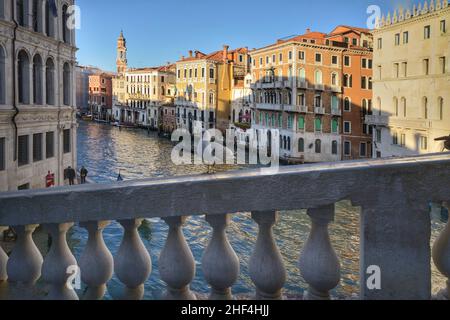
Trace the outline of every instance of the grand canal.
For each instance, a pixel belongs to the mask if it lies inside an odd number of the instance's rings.
[[[165,177],[206,173],[207,168],[202,166],[175,166],[171,161],[170,157],[173,146],[169,140],[158,138],[156,133],[148,133],[144,130],[129,130],[91,123],[81,122],[78,132],[78,166],[84,165],[89,171],[89,178],[96,183],[106,183],[115,181],[120,171],[125,180],[158,177]],[[340,298],[355,296],[359,293],[359,208],[353,208],[349,202],[337,203],[335,223],[330,226],[331,239],[342,264],[342,281],[333,294]],[[280,221],[273,231],[285,261],[288,274],[286,289],[287,294],[297,295],[302,293],[306,286],[300,275],[297,265],[300,252],[308,236],[310,226],[310,222],[304,211],[281,212]],[[248,261],[256,240],[257,226],[251,219],[248,213],[235,214],[227,235],[241,262],[241,273],[238,281],[233,288],[233,293],[245,295],[255,292],[248,271]],[[153,266],[152,274],[145,286],[146,292],[145,299],[157,299],[163,290],[164,284],[160,278],[158,270],[158,258],[164,244],[168,229],[164,222],[159,219],[151,219],[146,221],[139,230],[144,243],[151,255]],[[211,229],[202,217],[190,217],[183,231],[197,263],[196,276],[191,286],[196,292],[207,293],[209,289],[204,279],[200,261],[211,234]],[[122,239],[123,230],[117,223],[113,223],[104,232],[105,241],[114,256]],[[77,259],[80,257],[87,241],[87,233],[76,225],[71,233],[70,244]],[[122,285],[115,276],[108,285],[108,298],[115,298]],[[439,212],[433,212],[433,240],[444,226]],[[433,269],[433,281],[434,291],[444,285],[444,279]],[[216,170],[240,170],[245,168],[229,167],[221,167]],[[152,205],[147,209],[151,213]]]

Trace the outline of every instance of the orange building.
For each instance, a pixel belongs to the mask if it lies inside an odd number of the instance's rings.
[[[111,119],[112,113],[112,75],[105,73],[98,73],[100,74],[89,75],[89,108],[95,119],[104,120],[106,121]]]
[[[254,97],[253,128],[278,129],[281,135],[280,142],[280,156],[288,161],[311,162],[338,161],[344,158],[359,158],[359,144],[364,143],[367,151],[361,153],[361,157],[370,157],[369,149],[371,138],[364,125],[363,114],[369,109],[371,95],[372,39],[368,30],[343,26],[339,26],[329,34],[307,30],[305,34],[287,39],[279,40],[274,44],[250,52],[252,60],[252,86]],[[362,89],[362,76],[366,76],[365,83],[368,89]],[[362,99],[366,99],[367,110],[363,111]],[[364,60],[367,68],[362,67]]]

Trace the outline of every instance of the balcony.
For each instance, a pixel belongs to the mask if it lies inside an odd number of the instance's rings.
[[[271,89],[275,88],[275,82],[266,82],[262,83],[262,89]]]
[[[196,273],[196,262],[182,231],[186,217],[206,215],[205,219],[212,227],[211,237],[201,261],[203,273],[209,285],[212,299],[233,299],[231,288],[239,277],[239,260],[228,241],[226,231],[231,215],[240,212],[251,212],[251,218],[259,226],[258,240],[249,251],[249,273],[255,287],[255,299],[281,299],[286,280],[284,258],[280,253],[272,230],[283,211],[305,209],[312,223],[308,240],[298,251],[300,274],[308,287],[305,299],[331,299],[330,294],[341,282],[341,263],[330,240],[328,228],[335,218],[335,204],[344,199],[361,208],[361,238],[359,283],[366,284],[372,274],[367,272],[373,266],[379,267],[384,274],[380,290],[370,290],[361,285],[360,299],[431,300],[431,255],[439,272],[448,276],[450,272],[449,259],[450,224],[443,230],[434,247],[430,248],[431,218],[429,212],[429,201],[450,207],[450,153],[417,157],[370,160],[323,164],[283,167],[275,171],[253,170],[218,174],[124,182],[107,185],[86,185],[0,194],[0,226],[13,226],[18,238],[9,258],[0,248],[0,280],[8,285],[0,294],[6,299],[38,299],[35,287],[37,280],[47,287],[47,299],[103,299],[107,284],[114,273],[124,286],[123,299],[141,299],[144,293],[143,285],[152,275],[152,262],[137,230],[145,218],[161,218],[168,226],[167,241],[158,261],[159,274],[166,287],[165,299],[194,300],[195,296],[189,287]],[[89,237],[80,260],[76,260],[67,243],[66,235],[75,223],[86,230]],[[103,239],[102,230],[113,220],[118,221],[123,229],[122,243],[114,258]],[[49,252],[44,258],[36,247],[32,235],[39,224],[53,237]],[[67,284],[72,277],[69,268],[78,265],[81,270],[82,280],[88,290],[79,295]]]
[[[302,82],[302,80],[298,80],[297,83],[297,87],[301,89],[308,89],[308,85],[307,81],[303,80]]]
[[[340,109],[332,108],[331,110],[331,114],[334,116],[340,116],[338,117],[342,116],[342,111]]]
[[[314,87],[316,91],[323,91],[325,90],[325,86],[322,84],[315,84]]]
[[[325,108],[323,107],[315,107],[315,114],[324,115],[325,113]]]
[[[367,115],[365,119],[365,123],[368,125],[377,126],[388,126],[389,122],[389,116],[381,115]]]
[[[342,93],[342,87],[340,86],[331,86],[330,89],[333,93]]]
[[[257,109],[262,110],[269,110],[278,111],[282,111],[283,107],[283,105],[282,104],[278,104],[262,103],[257,103],[256,106]]]
[[[293,86],[293,80],[291,79],[287,80],[285,80],[284,83],[284,87],[287,88],[292,88]]]
[[[289,112],[307,113],[308,112],[308,108],[307,106],[291,105],[284,105],[284,111]]]

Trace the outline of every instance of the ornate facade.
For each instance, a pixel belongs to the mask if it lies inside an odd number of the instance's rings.
[[[415,5],[411,8],[397,10],[380,19],[374,33],[375,48],[374,53],[374,93],[375,111],[372,116],[367,117],[367,123],[375,127],[374,134],[374,157],[382,157],[401,156],[440,152],[444,150],[443,142],[434,139],[450,135],[450,7],[447,0],[432,1],[423,4]]]
[[[48,171],[55,174],[56,185],[62,185],[64,181],[64,169],[70,166],[76,168],[76,98],[74,70],[76,49],[74,31],[69,28],[69,8],[74,1],[56,1],[56,8],[51,7],[48,1],[35,0],[0,1],[0,156],[0,191],[45,187],[45,179]]]

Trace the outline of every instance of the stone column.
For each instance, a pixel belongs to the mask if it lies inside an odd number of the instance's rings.
[[[113,257],[106,245],[103,239],[103,229],[109,225],[110,221],[105,221],[101,222],[91,222],[81,223],[80,226],[88,230],[89,236],[85,251],[83,253],[80,259],[81,279],[88,287],[85,295],[82,299],[86,300],[100,300],[103,298],[106,291],[106,284],[111,278],[113,274]]]
[[[266,212],[252,212],[252,218],[259,224],[259,231],[255,248],[251,257],[249,265],[250,276],[256,287],[256,299],[261,300],[275,300],[282,299],[282,289],[286,280],[286,272],[282,256],[275,242],[272,229],[278,218],[278,212],[272,211]]]
[[[226,234],[226,229],[230,221],[230,215],[220,215],[214,216],[206,216],[206,219],[213,228],[213,233],[212,238],[203,256],[202,265],[206,280],[210,285],[212,289],[210,296],[210,300],[232,300],[231,287],[236,281],[238,279],[240,266],[238,257],[228,241]]]
[[[124,229],[124,234],[122,242],[118,252],[115,258],[114,264],[116,273],[120,281],[125,284],[125,291],[122,298],[129,300],[139,300],[143,298],[144,292],[144,284],[151,274],[152,268],[151,258],[140,237],[138,232],[138,228],[142,223],[144,219],[120,220],[119,222]]]
[[[304,300],[329,300],[330,296],[329,291],[335,288],[340,283],[340,263],[331,243],[328,231],[328,224],[334,220],[334,204],[316,209],[312,209],[308,210],[308,214],[312,222],[312,226],[310,234],[301,254],[299,262],[300,271],[303,277],[309,286],[308,290],[304,296]]]
[[[441,299],[450,300],[450,222],[448,222],[445,228],[442,232],[439,237],[434,244],[432,252],[433,254],[433,260],[436,266],[441,273],[447,278],[446,287],[438,294],[438,298]],[[445,208],[450,211],[450,201],[443,204]]]
[[[8,279],[11,291],[10,292],[9,298],[15,300],[31,300],[36,298],[34,285],[41,275],[41,271],[43,260],[42,256],[35,244],[32,238],[32,234],[38,226],[36,225],[31,225],[27,226],[21,226],[13,227],[17,235],[17,240],[13,251],[11,254],[7,263],[7,269]]]
[[[43,279],[49,284],[49,291],[46,300],[78,300],[78,296],[72,287],[70,282],[72,277],[71,268],[78,270],[77,261],[71,252],[66,239],[67,232],[73,227],[74,223],[65,223],[61,224],[48,224],[43,227],[51,234],[52,240],[50,251],[45,258],[42,270]]]
[[[186,222],[186,217],[170,217],[162,219],[169,225],[169,233],[164,247],[161,253],[159,261],[159,267],[162,280],[167,284],[167,290],[165,299],[170,300],[196,300],[195,295],[190,291],[189,286],[195,275],[195,260],[182,232],[182,225]]]

